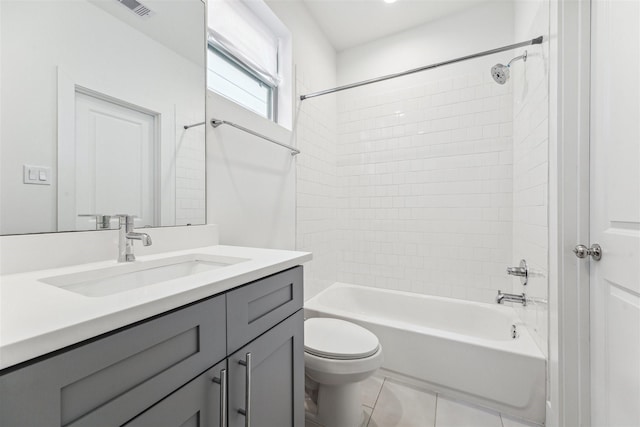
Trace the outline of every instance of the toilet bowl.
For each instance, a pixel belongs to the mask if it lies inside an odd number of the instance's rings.
[[[305,321],[304,353],[305,367],[305,388],[314,408],[307,411],[307,418],[326,427],[359,427],[363,420],[360,382],[372,375],[382,365],[383,359],[382,348],[376,336],[366,329],[358,325],[342,320],[330,318],[310,318]]]

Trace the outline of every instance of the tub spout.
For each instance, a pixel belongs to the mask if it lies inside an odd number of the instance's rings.
[[[519,303],[526,307],[527,301],[525,293],[519,294],[502,293],[499,289],[496,297],[496,301],[498,304],[502,304],[506,301],[507,302],[512,302]]]

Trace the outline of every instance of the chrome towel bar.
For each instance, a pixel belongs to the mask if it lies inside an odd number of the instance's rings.
[[[299,150],[294,147],[280,142],[261,134],[254,131],[245,127],[232,122],[213,118],[210,122],[212,127],[216,128],[222,125],[228,125],[235,128],[243,131],[252,135],[263,139],[280,146],[288,149],[291,151],[291,155],[294,156],[300,154],[300,150]]]
[[[182,127],[186,130],[188,130],[190,128],[200,126],[205,124],[207,122],[200,122],[198,123],[189,125],[185,125]]]

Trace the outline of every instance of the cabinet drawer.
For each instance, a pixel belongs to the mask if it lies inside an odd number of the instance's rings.
[[[225,340],[226,332],[225,295],[222,295],[168,314],[51,357],[24,368],[0,376],[1,416],[3,427],[32,425],[43,426],[97,426],[120,425],[130,419],[194,377],[194,373],[202,372],[226,356]]]
[[[227,294],[227,346],[228,353],[232,353],[250,341],[262,334],[301,308],[303,304],[303,268],[299,266],[280,273],[264,278],[232,291]]]

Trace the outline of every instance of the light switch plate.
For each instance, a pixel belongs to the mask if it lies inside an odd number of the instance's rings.
[[[24,184],[47,185],[51,185],[51,167],[28,165],[23,165],[23,180]]]

